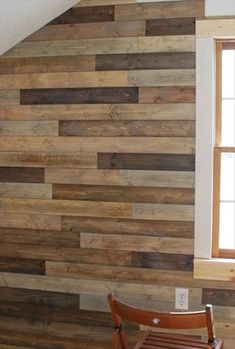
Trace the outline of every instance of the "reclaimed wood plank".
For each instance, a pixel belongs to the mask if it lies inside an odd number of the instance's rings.
[[[196,0],[198,1],[190,0],[185,0],[183,1],[171,2],[149,3],[135,4],[123,5],[119,5],[115,6],[115,20],[126,20],[130,19],[135,20],[143,19],[164,18],[181,18],[182,14],[186,17],[204,17],[204,0]]]
[[[81,217],[67,216],[62,216],[62,229],[67,232],[71,232],[78,233],[82,232],[100,234],[117,234],[117,235],[125,233],[126,235],[145,236],[174,237],[179,238],[193,238],[194,232],[194,226],[192,222],[166,221],[143,220],[104,218]]]
[[[115,136],[144,136],[167,137],[195,137],[195,125],[194,121],[123,121],[102,121],[59,121],[59,135],[62,136]],[[0,134],[1,132],[1,121],[0,123]]]
[[[58,125],[59,127],[58,122],[54,121],[0,121],[0,136],[58,136],[59,132]]]
[[[202,293],[202,303],[205,304],[210,304],[222,306],[227,308],[228,307],[234,307],[235,305],[235,290],[217,289],[207,288],[203,288]]]
[[[0,74],[20,74],[43,73],[55,72],[84,71],[91,71],[95,70],[95,55],[85,56],[80,55],[78,56],[66,56],[38,57],[20,58],[20,57],[5,59],[0,60]]]
[[[100,201],[127,202],[150,203],[175,204],[194,204],[194,189],[170,188],[163,188],[139,187],[117,186],[88,185],[79,185],[53,184],[53,199],[79,200]],[[0,194],[1,192],[1,185],[0,187]]]
[[[46,199],[42,200],[38,199],[29,199],[5,198],[0,198],[0,212],[11,213],[25,213],[36,214],[55,215],[59,216],[64,215],[73,215],[103,217],[115,217],[132,218],[132,204],[128,203],[92,202],[85,201],[57,200],[50,200]]]
[[[45,167],[52,168],[62,167],[69,168],[97,168],[97,154],[93,153],[85,153],[49,152],[5,152],[0,154],[0,166],[26,167],[30,167],[32,168],[37,167],[41,168]]]
[[[49,146],[51,151],[56,152],[83,152],[90,153],[99,152],[105,153],[109,152],[126,153],[140,153],[144,152],[148,153],[175,154],[193,154],[195,150],[194,138],[190,137],[62,137],[55,137],[51,136],[45,137],[33,137],[27,136],[23,137],[17,136],[8,137],[2,136],[0,139],[0,146],[3,152],[14,152],[20,149],[23,153],[28,151],[37,152],[46,152]]]
[[[33,229],[52,230],[56,230],[56,231],[60,230],[61,226],[61,217],[59,216],[53,215],[47,216],[49,215],[44,215],[34,214],[36,215],[29,214],[25,214],[19,213],[21,214],[5,213],[0,213],[0,227],[10,228],[25,229]]]
[[[142,103],[194,103],[195,101],[195,91],[194,87],[189,87],[191,86],[186,87],[182,86],[180,87],[174,86],[176,87],[166,87],[162,86],[164,87],[140,87],[139,90],[139,102]]]
[[[144,104],[134,103],[130,101],[128,104],[123,103],[115,104],[81,104],[39,105],[2,106],[0,110],[0,120],[23,120],[86,120],[165,120],[195,120],[195,105],[192,103],[180,103]],[[102,92],[100,95],[100,102],[102,97],[104,102],[106,94],[111,90],[107,89],[101,98]],[[138,97],[134,99],[136,103]],[[86,93],[88,90],[84,90]]]
[[[169,53],[147,53],[125,54],[116,54],[96,55],[96,64],[95,69],[100,71],[111,70],[121,70],[158,69],[195,69],[195,53],[191,52],[173,52]]]
[[[64,184],[73,184],[96,185],[105,185],[138,186],[180,188],[194,188],[194,172],[168,171],[152,171],[130,170],[97,170],[57,169],[45,169],[45,183]]]
[[[33,57],[56,56],[86,55],[130,53],[167,52],[195,52],[195,37],[192,35],[173,35],[171,36],[141,37],[119,38],[105,38],[87,39],[71,40],[57,41],[27,42],[22,42],[2,55],[1,59],[19,57]]]
[[[24,40],[28,42],[43,41],[52,40],[50,41],[63,40],[74,40],[88,38],[97,38],[120,37],[138,37],[145,36],[146,26],[146,21],[128,21],[126,22],[100,22],[97,26],[97,23],[77,23],[73,24],[49,25],[46,26],[29,36]]]
[[[59,88],[57,89],[66,88],[73,88],[112,87],[124,87],[129,85],[133,85],[130,80],[129,84],[128,81],[127,72],[123,71],[117,72],[60,72],[21,74],[0,74],[0,85],[2,89],[36,89]]]
[[[55,24],[57,25],[70,23],[69,24],[77,23],[98,22],[102,22],[113,21],[114,19],[114,6],[110,5],[106,5],[108,6],[96,6],[80,8],[81,7],[75,7],[70,9],[49,23],[51,24]]]
[[[193,251],[193,239],[170,238],[146,236],[143,237],[139,236],[138,237],[134,236],[110,234],[97,234],[85,233],[81,232],[81,248],[89,248],[109,250],[111,249],[125,251],[159,252],[173,254],[177,253],[180,254],[186,254],[192,255]]]
[[[44,181],[44,170],[43,168],[19,167],[2,167],[0,173],[0,182],[4,182],[23,183],[43,183]]]
[[[115,169],[138,170],[150,170],[173,171],[195,171],[195,159],[194,155],[174,154],[149,154],[141,153],[137,154],[105,153],[98,153],[98,169]]]
[[[34,260],[24,258],[26,257],[18,258],[14,258],[14,255],[11,255],[10,258],[4,257],[0,257],[0,271],[3,272],[8,272],[26,274],[40,275],[44,275],[45,273],[45,262],[41,260],[34,259]],[[1,249],[4,248],[3,245]]]
[[[26,198],[51,199],[52,197],[52,186],[49,184],[45,184],[23,183],[8,183],[0,182],[0,196],[3,197],[9,197],[14,198],[12,197],[21,198]]]
[[[195,21],[196,23],[195,17],[189,17],[187,18],[173,18],[155,19],[151,19],[146,21],[146,34],[147,36],[166,35],[194,35],[195,33]]]
[[[190,221],[194,221],[194,206],[190,205],[172,205],[164,204],[166,205],[156,204],[146,204],[140,203],[136,204],[136,202],[133,206],[133,218],[140,219],[152,219],[159,220]]]
[[[122,103],[138,103],[138,88],[134,87],[117,87],[115,88],[107,87],[105,88],[76,88],[40,89],[24,89],[20,91],[20,105],[49,104],[61,104],[65,105],[72,104],[91,104]]]
[[[19,105],[20,103],[20,91],[18,90],[6,90],[0,89],[0,105],[2,108],[2,105]]]

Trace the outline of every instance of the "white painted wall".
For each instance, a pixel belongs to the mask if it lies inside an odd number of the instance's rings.
[[[0,0],[0,55],[31,34],[42,27],[55,18],[79,2],[79,0]]]
[[[230,16],[235,15],[235,0],[206,0],[205,5],[205,12],[206,16]]]

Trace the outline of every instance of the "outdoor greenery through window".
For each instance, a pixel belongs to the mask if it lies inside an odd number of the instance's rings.
[[[216,97],[216,145],[214,151],[214,207],[213,230],[213,257],[235,258],[235,41],[216,41],[216,72],[217,76]]]

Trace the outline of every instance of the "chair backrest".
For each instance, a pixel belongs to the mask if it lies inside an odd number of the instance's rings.
[[[112,294],[108,294],[108,302],[111,310],[112,316],[115,326],[115,331],[119,333],[119,337],[126,342],[125,336],[122,336],[122,319],[128,320],[135,323],[151,327],[170,329],[188,329],[207,328],[208,336],[208,344],[213,344],[215,341],[215,334],[213,322],[213,314],[212,305],[206,305],[206,309],[202,311],[192,312],[172,312],[166,313],[160,312],[156,312],[140,309],[123,303],[116,298]],[[128,348],[128,345],[122,344],[124,349]]]

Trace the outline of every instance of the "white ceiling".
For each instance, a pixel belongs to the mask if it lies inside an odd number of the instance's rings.
[[[78,0],[0,0],[0,55],[14,46],[28,36],[45,25],[58,16],[63,13],[80,1]]]

